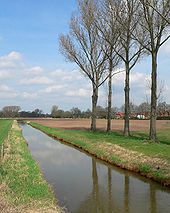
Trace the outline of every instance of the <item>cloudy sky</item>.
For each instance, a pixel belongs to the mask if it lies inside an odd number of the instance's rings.
[[[37,108],[41,109],[45,112],[50,112],[52,105],[57,105],[61,109],[68,110],[74,107],[78,107],[83,110],[91,107],[91,84],[79,71],[78,67],[74,64],[66,62],[63,56],[59,53],[58,46],[58,35],[61,33],[67,33],[71,13],[76,10],[76,0],[53,0],[49,1],[45,0],[1,0],[0,15],[0,109],[8,105],[17,105],[21,106],[22,110],[27,110],[31,111]],[[151,70],[151,61],[149,55],[137,64],[132,71],[131,76],[131,100],[136,104],[143,102],[149,94],[148,81]],[[160,50],[158,61],[158,77],[164,85],[164,90],[163,97],[165,102],[170,103],[170,40]],[[114,76],[113,83],[113,106],[121,106],[124,101],[123,85],[124,83],[124,73]],[[106,107],[107,85],[100,87],[99,98],[99,104]]]

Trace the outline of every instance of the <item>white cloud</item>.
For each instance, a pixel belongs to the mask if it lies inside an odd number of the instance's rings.
[[[62,77],[64,73],[61,69],[58,69],[52,72],[51,73],[52,76],[55,77]]]
[[[8,55],[2,56],[0,57],[0,61],[9,61],[7,60],[13,61],[20,60],[22,57],[21,53],[13,51],[14,52],[9,53]]]
[[[44,71],[43,68],[40,67],[40,66],[37,66],[33,67],[29,69],[28,70],[28,74],[31,74],[38,75],[42,73]]]
[[[166,85],[165,84],[165,88],[164,86],[166,92],[169,92],[170,94],[170,87]]]
[[[84,78],[82,73],[78,70],[73,70],[71,73],[72,77],[73,76],[78,80],[80,80]]]
[[[5,91],[12,91],[14,89],[9,87],[6,85],[1,85],[0,88],[0,90]]]
[[[22,56],[19,52],[16,52],[14,51],[8,54],[9,55],[1,56],[0,59],[0,69],[5,69],[6,72],[8,69],[8,72],[10,68],[11,70],[12,71],[16,71],[16,68],[20,68],[21,66],[23,69],[23,63],[21,62]]]
[[[49,93],[57,91],[64,88],[68,86],[69,85],[64,84],[66,85],[56,85],[48,87],[44,90],[42,91],[44,92]]]
[[[23,98],[30,98],[28,99],[36,98],[37,97],[37,93],[31,93],[33,94],[26,92],[25,91],[22,95]]]
[[[1,72],[0,70],[0,79],[5,79],[10,77],[10,75],[8,71],[6,71],[2,70]]]
[[[89,95],[90,93],[91,95],[91,91],[81,88],[82,89],[76,90],[71,90],[66,92],[66,95],[69,96],[77,96],[88,97]]]
[[[136,73],[132,73],[130,76],[130,79],[131,83],[137,83],[142,82],[140,81],[145,79],[145,74],[137,72]]]
[[[13,52],[15,51],[11,52],[8,56],[9,59],[12,60],[20,60],[22,57],[21,53],[17,52]]]
[[[115,71],[116,72],[123,71],[119,73],[114,75],[113,78],[113,85],[119,85],[119,86],[123,84],[124,84],[125,78],[125,72],[122,72],[125,70],[122,68]]]
[[[65,76],[61,79],[64,81],[70,81],[74,78],[71,76]]]
[[[151,90],[149,88],[144,91],[145,95],[150,95],[151,94]]]
[[[15,63],[14,63],[11,61],[6,61],[0,60],[0,69],[4,68],[2,69],[7,68],[11,68],[15,67]]]
[[[161,52],[167,54],[169,54],[170,52],[170,39],[168,39],[163,45],[161,48]],[[167,31],[167,33],[165,37],[162,38],[165,39],[166,38],[169,33],[170,35],[170,27]]]
[[[2,99],[1,106],[2,108],[4,104],[9,103],[13,104],[14,100],[17,103],[21,103],[28,108],[36,107],[37,105],[41,103],[42,107],[46,110],[51,107],[51,105],[55,104],[56,94],[60,102],[61,108],[65,110],[66,108],[68,109],[76,105],[79,107],[89,108],[91,105],[92,85],[89,79],[85,78],[82,73],[78,70],[69,70],[55,69],[51,71],[44,68],[38,65],[34,66],[29,66],[25,64],[21,54],[18,52],[14,51],[6,55],[0,57],[0,96]],[[150,76],[139,72],[132,71],[130,74],[130,80],[131,86],[130,95],[133,99],[136,104],[140,103],[141,99],[148,95],[150,98],[150,90],[148,86],[149,82]],[[113,104],[118,106],[124,104],[124,94],[125,72],[123,72],[113,76]],[[100,87],[99,92],[99,104],[105,107],[107,98],[108,86],[105,85]],[[165,84],[167,85],[164,92],[166,100],[170,102],[170,85],[168,81],[168,77],[167,75]],[[115,71],[122,71],[125,69],[123,68]]]
[[[92,84],[90,83],[88,83],[83,86],[87,87],[85,88],[92,89]]]
[[[139,87],[148,88],[150,84],[151,78],[151,76],[143,73],[136,72],[130,75],[130,83],[132,83],[132,86]]]
[[[19,94],[18,92],[13,93],[9,93],[8,91],[8,93],[4,92],[0,92],[0,98],[15,98],[20,95]]]
[[[71,72],[62,71],[61,69],[58,69],[56,70],[52,72],[51,71],[51,76],[56,78],[56,80],[59,79],[63,81],[71,81],[73,79],[73,75],[72,77]]]
[[[147,87],[150,77],[151,76],[143,73],[135,72],[131,72],[130,75],[130,84],[132,84],[132,87]],[[121,72],[123,73],[119,73],[113,76],[113,85],[116,86],[124,86],[125,82],[125,72]]]
[[[40,77],[36,77],[29,79],[22,79],[20,80],[20,84],[24,85],[37,84],[51,84],[55,82],[47,77],[43,76]]]
[[[170,53],[170,40],[168,40],[163,47],[162,50],[166,52],[164,53]]]
[[[51,71],[51,76],[55,77],[57,79],[59,78],[63,81],[68,81],[77,80],[81,80],[83,77],[81,73],[77,70],[69,71],[64,71],[60,69],[58,69],[54,71],[52,73]]]

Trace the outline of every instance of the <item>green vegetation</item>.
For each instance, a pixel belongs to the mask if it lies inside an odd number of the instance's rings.
[[[96,154],[100,157],[104,158],[112,163],[120,164],[128,168],[145,173],[145,175],[151,177],[155,179],[159,179],[169,185],[170,183],[170,133],[169,129],[162,130],[157,132],[158,138],[157,142],[153,142],[148,139],[148,131],[138,131],[132,132],[130,137],[123,137],[123,133],[119,131],[115,131],[108,134],[106,132],[100,131],[94,132],[90,131],[76,130],[65,130],[52,128],[41,125],[31,122],[30,124],[34,127],[39,129],[59,138],[60,138],[89,150],[91,152]]]
[[[7,136],[9,130],[11,126],[12,120],[2,120],[1,118],[0,123],[0,149],[1,151],[1,147],[4,141]]]
[[[57,206],[57,202],[52,194],[50,185],[45,181],[40,170],[38,163],[34,161],[29,151],[25,140],[22,135],[21,130],[15,120],[12,128],[9,133],[8,139],[6,144],[4,157],[2,161],[0,173],[0,183],[1,181],[0,190],[0,201],[3,202],[2,208],[0,204],[0,213],[3,207],[4,209],[8,208],[12,208],[14,206],[16,212],[23,212],[23,207],[25,213],[28,210],[34,210],[42,212],[46,211],[47,212],[61,212]]]

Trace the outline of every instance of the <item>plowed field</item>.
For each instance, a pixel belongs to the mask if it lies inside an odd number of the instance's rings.
[[[78,129],[76,130],[85,129],[90,129],[91,120],[89,119],[27,119],[27,120],[40,124],[50,127],[52,127],[62,129]],[[130,120],[130,130],[145,130],[149,129],[150,121],[148,120]],[[124,124],[124,120],[112,120],[111,127],[112,130],[123,130]],[[157,123],[157,130],[168,128],[170,129],[170,120],[158,120]],[[106,130],[107,122],[107,120],[101,119],[97,119],[97,129],[100,130]]]

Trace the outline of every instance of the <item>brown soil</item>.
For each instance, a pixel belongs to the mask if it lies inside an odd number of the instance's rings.
[[[39,119],[35,118],[37,119],[27,119],[27,120],[40,124],[50,127],[52,127],[62,129],[75,129],[79,130],[82,129],[87,130],[85,129],[90,129],[91,120],[89,119]],[[130,130],[147,130],[149,129],[150,121],[148,120],[130,120]],[[114,130],[118,130],[123,131],[124,124],[124,120],[112,120],[111,125],[111,129]],[[170,128],[170,121],[170,120],[158,120],[157,123],[157,130],[161,130],[163,129]],[[107,120],[103,119],[97,119],[97,129],[100,130],[106,130],[107,122]],[[169,125],[165,125],[168,124],[169,124]]]

